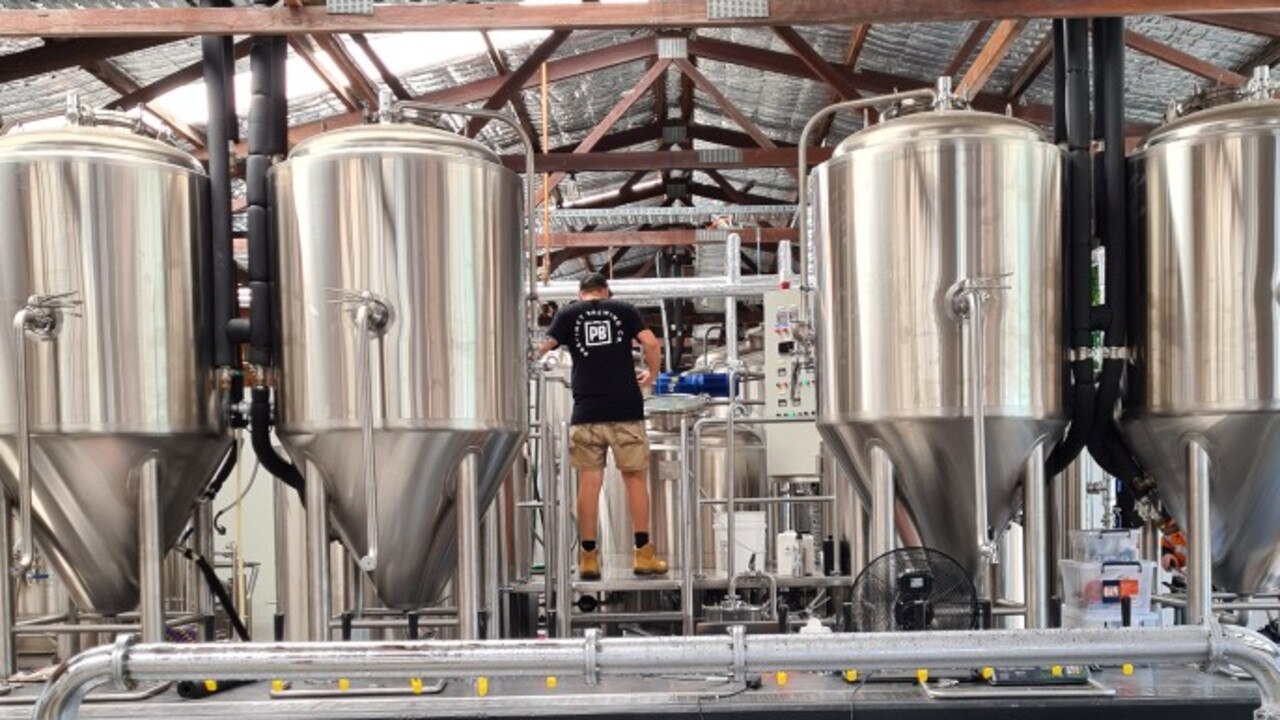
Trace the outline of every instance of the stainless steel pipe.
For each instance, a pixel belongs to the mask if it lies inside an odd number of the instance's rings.
[[[365,643],[207,644],[203,645],[135,644],[128,637],[73,658],[52,677],[35,707],[36,720],[71,720],[88,691],[113,681],[126,688],[138,683],[194,677],[216,677],[227,680],[320,680],[400,677],[447,678],[484,676],[515,677],[583,674],[589,684],[604,676],[743,674],[780,670],[807,672],[904,670],[920,668],[960,668],[1001,665],[1152,663],[1157,664],[1206,663],[1211,667],[1230,662],[1258,681],[1262,705],[1254,714],[1258,720],[1280,719],[1280,648],[1255,631],[1212,624],[1155,629],[1061,630],[999,630],[984,632],[888,633],[809,635],[745,635],[741,628],[725,636],[642,638],[602,638],[592,629],[582,639]]]
[[[572,560],[570,533],[570,523],[572,508],[570,501],[570,490],[572,478],[572,470],[570,464],[570,423],[561,422],[559,441],[559,472],[549,481],[556,485],[555,531],[554,554],[556,577],[555,603],[557,627],[557,637],[567,637],[571,634],[572,592],[571,586]]]
[[[0,590],[0,674],[0,681],[16,673],[16,654],[14,630],[16,626],[15,595],[14,587],[17,580],[11,573],[12,555],[10,551],[11,525],[11,508],[6,497],[0,496],[0,583],[4,583]]]
[[[1023,553],[1025,612],[1025,628],[1045,628],[1049,626],[1049,600],[1050,594],[1049,563],[1048,490],[1045,475],[1045,459],[1044,446],[1042,441],[1036,445],[1026,462],[1024,477]]]
[[[871,520],[868,562],[892,550],[895,545],[895,503],[894,467],[891,459],[883,447],[877,445],[872,447],[870,453],[872,465],[871,471],[872,499],[870,508]]]
[[[459,637],[464,640],[479,640],[479,610],[481,604],[479,542],[479,505],[477,484],[479,477],[479,455],[473,452],[463,460],[456,471],[457,518],[458,528],[458,559],[456,597],[458,607]]]
[[[165,639],[163,568],[165,552],[161,528],[161,500],[159,462],[157,457],[151,456],[144,461],[139,471],[139,510],[138,531],[139,549],[140,623],[143,642],[159,643]]]
[[[1186,623],[1199,624],[1212,616],[1212,546],[1211,523],[1210,458],[1199,442],[1193,440],[1187,444],[1186,456],[1187,468],[1187,594]]]
[[[330,636],[327,620],[331,614],[329,552],[328,497],[321,473],[312,463],[307,463],[304,475],[306,500],[307,574],[309,621],[309,639],[313,641],[327,641]]]

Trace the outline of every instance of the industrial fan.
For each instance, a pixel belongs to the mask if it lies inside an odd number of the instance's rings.
[[[896,549],[872,560],[858,576],[852,588],[852,630],[862,632],[887,631],[964,630],[978,628],[979,611],[976,592],[971,578],[958,562],[942,552],[922,547]]]

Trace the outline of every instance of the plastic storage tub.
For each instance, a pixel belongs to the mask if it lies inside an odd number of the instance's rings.
[[[1136,616],[1150,612],[1152,590],[1156,580],[1156,564],[1150,561],[1094,562],[1064,560],[1060,563],[1063,585],[1063,611],[1065,616],[1068,610],[1075,610],[1082,613],[1101,614],[1119,619],[1123,597],[1130,598],[1132,613]]]
[[[1113,561],[1137,561],[1141,559],[1141,530],[1117,529],[1095,529],[1091,530],[1072,530],[1070,534],[1071,560],[1096,562]]]

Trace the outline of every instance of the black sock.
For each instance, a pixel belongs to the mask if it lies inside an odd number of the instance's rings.
[[[582,540],[581,545],[582,549],[587,552],[591,552],[595,550],[597,546],[596,541],[592,540]]]
[[[649,543],[649,532],[638,532],[634,534],[635,547],[638,549],[643,547]]]

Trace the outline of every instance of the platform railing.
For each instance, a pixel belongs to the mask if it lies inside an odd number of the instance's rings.
[[[741,625],[720,636],[641,638],[603,638],[593,629],[579,639],[370,643],[192,644],[138,644],[133,636],[121,636],[115,644],[96,648],[71,659],[52,677],[36,705],[36,720],[73,720],[87,692],[111,682],[127,690],[136,684],[211,676],[230,681],[367,679],[392,677],[433,678],[527,677],[582,675],[589,685],[609,676],[729,674],[740,680],[748,674],[784,670],[794,672],[876,671],[1063,664],[1204,664],[1207,670],[1233,666],[1257,681],[1262,699],[1254,720],[1280,720],[1280,648],[1257,632],[1211,622],[1203,625],[1145,629],[1073,630],[998,630],[979,632],[747,635]]]

